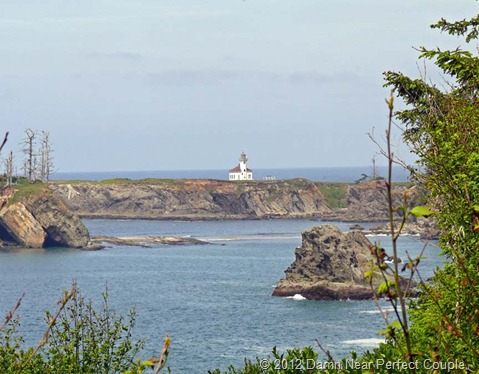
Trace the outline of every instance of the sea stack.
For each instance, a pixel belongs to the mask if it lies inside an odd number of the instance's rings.
[[[349,299],[353,300],[370,299],[372,295],[371,287],[363,275],[365,271],[369,270],[371,255],[369,240],[359,231],[352,231],[344,234],[336,226],[328,224],[314,227],[302,233],[302,245],[295,250],[295,260],[285,272],[286,278],[281,280],[273,292],[273,296],[293,296],[299,294],[308,299],[315,300],[344,300]]]
[[[19,245],[32,248],[53,247],[64,247],[85,248],[89,246],[90,242],[89,232],[78,216],[69,209],[62,200],[46,189],[37,193],[21,198],[20,201],[8,204],[9,200],[15,195],[14,191],[3,196],[3,205],[0,211],[0,240],[5,244]]]

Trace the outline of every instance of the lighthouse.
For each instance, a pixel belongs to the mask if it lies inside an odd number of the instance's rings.
[[[239,164],[234,168],[229,170],[229,180],[233,181],[244,180],[253,180],[253,171],[247,167],[247,163],[248,159],[246,153],[243,151],[240,156],[239,160]]]

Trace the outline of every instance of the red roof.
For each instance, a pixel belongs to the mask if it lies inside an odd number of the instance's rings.
[[[241,171],[240,165],[238,165],[234,168],[229,170],[230,173],[240,173]],[[248,172],[252,172],[252,170],[248,168],[245,170]]]

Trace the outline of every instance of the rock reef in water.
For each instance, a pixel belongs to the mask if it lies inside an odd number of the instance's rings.
[[[413,222],[406,222],[402,230],[402,234],[415,235],[420,237],[425,240],[437,240],[440,238],[441,232],[437,226],[437,222],[432,218],[418,217],[417,219],[415,216]],[[390,228],[389,224],[385,224],[372,228],[366,231],[372,235],[384,234],[390,235]]]
[[[5,244],[36,248],[49,247],[65,247],[84,248],[90,245],[89,232],[78,217],[62,201],[47,189],[23,198],[19,201],[9,205],[7,201],[13,197],[15,191],[6,192],[3,197],[3,206],[0,210],[0,240]]]
[[[98,182],[62,183],[51,183],[50,187],[56,195],[63,199],[70,208],[82,217],[97,218],[187,219],[196,220],[221,219],[299,218],[316,217],[331,212],[317,186],[312,182],[305,179],[294,179],[281,181],[247,181],[235,182],[215,180],[142,180],[138,181],[122,180]]]
[[[273,292],[273,296],[293,296],[299,294],[308,299],[315,300],[343,300],[350,299],[354,300],[369,299],[373,296],[368,280],[364,279],[363,273],[370,269],[371,243],[360,231],[353,231],[343,234],[335,225],[323,225],[314,227],[302,233],[302,245],[295,250],[295,261],[285,272],[286,278],[281,280]]]
[[[191,237],[171,236],[146,236],[124,237],[117,237],[105,236],[99,235],[101,236],[96,236],[91,239],[93,243],[105,243],[122,246],[131,246],[148,247],[160,245],[183,245],[190,244],[201,245],[210,244],[206,241],[205,241]]]

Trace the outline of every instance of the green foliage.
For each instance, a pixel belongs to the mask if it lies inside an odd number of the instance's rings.
[[[168,178],[170,179],[147,178],[145,178],[140,180],[134,181],[130,181],[134,183],[145,184],[157,184],[167,186],[183,186],[185,181],[184,179],[174,179]]]
[[[415,206],[408,212],[411,214],[417,217],[428,217],[432,215],[434,213],[426,207],[424,206]]]
[[[386,328],[379,331],[378,332],[377,334],[380,335],[388,335],[390,336],[395,335],[395,332],[400,330],[402,327],[401,323],[397,320],[392,323],[389,324]]]
[[[127,184],[131,182],[133,182],[128,178],[111,178],[113,179],[108,179],[97,182],[100,184]]]
[[[396,72],[385,72],[386,82],[409,106],[395,115],[405,126],[404,138],[419,158],[420,173],[417,169],[414,177],[422,183],[429,193],[428,205],[432,206],[442,233],[440,247],[449,260],[443,270],[436,272],[432,284],[423,286],[423,291],[417,302],[413,302],[410,314],[412,322],[411,335],[416,350],[429,357],[439,357],[443,360],[459,359],[471,368],[479,368],[479,258],[479,212],[479,107],[478,103],[479,59],[474,53],[458,49],[451,51],[431,50],[420,48],[421,58],[432,60],[442,73],[449,77],[449,87],[447,91],[423,79],[413,79]],[[431,27],[462,37],[468,42],[477,38],[479,17],[451,23],[443,19]],[[430,214],[424,209],[416,208],[412,214],[425,216]]]
[[[319,189],[325,198],[328,206],[333,209],[341,208],[345,208],[347,206],[346,197],[348,187],[348,183],[338,183],[318,182],[314,182]]]
[[[49,191],[48,186],[41,181],[37,181],[33,183],[29,182],[26,178],[19,178],[17,184],[12,187],[15,191],[14,195],[8,202],[9,205],[20,201],[24,198],[33,195],[38,194],[42,192]]]
[[[22,338],[17,333],[19,322],[17,317],[16,317],[8,321],[8,322],[0,332],[0,373],[12,373],[17,366],[16,362],[26,360],[30,352],[21,350]]]
[[[59,302],[60,307],[54,314],[46,312],[47,328],[37,347],[24,349],[22,345],[23,339],[19,332],[19,319],[14,315],[14,311],[8,314],[4,326],[0,328],[0,370],[1,374],[18,373],[112,373],[121,373],[137,367],[135,359],[144,344],[142,340],[134,342],[132,338],[132,331],[135,321],[135,312],[131,310],[126,320],[122,315],[117,315],[109,308],[107,291],[103,295],[103,302],[101,308],[95,309],[91,302],[87,302],[74,284],[71,293],[66,292],[63,298]],[[141,368],[147,367],[146,362]]]
[[[96,310],[90,302],[86,302],[83,297],[77,291],[71,302],[67,304],[51,331],[50,343],[45,351],[47,365],[50,369],[57,368],[68,368],[69,373],[115,373],[124,371],[128,369],[143,345],[142,341],[132,343],[132,331],[135,321],[135,311],[131,310],[127,321],[110,310],[108,304],[108,296],[107,291],[103,295],[103,302],[100,310]],[[51,314],[47,312],[47,319],[51,319]]]
[[[439,29],[444,32],[448,32],[451,36],[452,35],[464,36],[467,43],[473,40],[477,39],[478,35],[479,19],[479,15],[468,20],[465,19],[460,21],[453,22],[449,22],[443,18],[435,24],[430,28]]]
[[[246,359],[243,368],[237,368],[230,366],[227,371],[222,371],[218,369],[208,372],[208,374],[322,374],[354,374],[375,373],[386,374],[407,372],[407,363],[394,345],[387,343],[382,343],[375,349],[372,352],[368,351],[359,357],[355,352],[351,352],[349,357],[336,361],[326,353],[326,358],[321,356],[310,347],[290,349],[285,353],[281,353],[274,348],[272,352],[272,356],[267,358],[257,358],[254,362]],[[416,360],[412,366],[417,368],[416,372],[421,373],[428,373],[432,370],[424,370],[424,366],[422,360]],[[399,328],[396,323],[390,328]]]
[[[244,369],[236,369],[231,365],[226,372],[222,372],[218,369],[207,372],[210,374],[271,374],[275,373],[280,374],[307,373],[315,373],[319,372],[315,368],[315,363],[318,362],[318,354],[310,346],[302,349],[297,348],[289,350],[285,353],[281,353],[274,347],[272,353],[272,357],[264,358],[263,359],[257,358],[255,363],[249,360],[245,360]]]
[[[392,281],[390,281],[386,280],[379,285],[377,290],[377,294],[381,296],[384,294],[388,293],[390,289],[395,288],[395,283]]]

